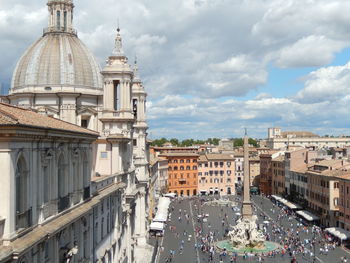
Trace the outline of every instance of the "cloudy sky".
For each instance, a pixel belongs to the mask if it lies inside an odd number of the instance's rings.
[[[350,1],[346,0],[139,0],[75,0],[75,26],[82,40],[92,51],[102,66],[107,56],[111,53],[118,19],[121,27],[125,50],[131,61],[137,54],[141,75],[148,93],[148,115],[151,138],[166,137],[189,138],[234,137],[243,135],[243,128],[247,127],[251,136],[266,138],[267,127],[280,126],[284,130],[308,130],[319,134],[350,135],[350,15]],[[42,29],[47,23],[46,0],[0,0],[0,81],[4,87],[8,87],[14,67],[20,56],[31,43],[41,36]]]

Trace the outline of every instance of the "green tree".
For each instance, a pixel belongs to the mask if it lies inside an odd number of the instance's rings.
[[[253,147],[258,147],[258,141],[254,139],[250,138],[249,137],[248,142],[249,144],[255,146]]]
[[[181,146],[186,147],[192,146],[194,144],[194,140],[192,139],[186,139],[181,142]]]
[[[170,143],[174,146],[179,146],[180,144],[179,140],[175,138],[171,138],[173,139],[170,139]]]
[[[234,139],[234,147],[242,147],[244,142],[242,138],[238,138]]]
[[[153,143],[152,141],[151,146],[156,146],[160,147],[161,146],[165,143],[169,141],[167,139],[163,137],[164,138],[153,140]]]

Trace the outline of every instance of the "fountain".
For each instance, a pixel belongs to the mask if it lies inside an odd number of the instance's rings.
[[[262,231],[258,230],[256,223],[257,217],[253,215],[252,202],[251,204],[249,189],[250,189],[249,162],[249,157],[248,138],[246,132],[244,139],[244,191],[242,209],[242,217],[237,220],[235,226],[231,226],[232,230],[228,232],[229,240],[220,241],[216,245],[218,249],[222,250],[224,249],[229,252],[235,252],[239,254],[243,254],[247,252],[256,253],[262,253],[272,251],[279,248],[279,244],[272,242],[265,241],[265,238]]]

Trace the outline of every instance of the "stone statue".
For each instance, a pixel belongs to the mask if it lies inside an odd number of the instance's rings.
[[[230,226],[233,228],[228,234],[228,236],[234,248],[240,249],[241,248],[263,248],[264,246],[265,237],[261,231],[257,230],[256,221],[256,216],[252,217],[248,219],[246,218],[242,218],[238,219],[235,226]]]

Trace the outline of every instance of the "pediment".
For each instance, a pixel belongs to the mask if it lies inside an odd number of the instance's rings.
[[[96,115],[97,113],[97,112],[94,108],[88,107],[84,107],[82,108],[81,108],[77,111],[78,115],[87,114],[92,115]]]
[[[54,114],[59,114],[59,110],[53,107],[49,106],[38,106],[40,107],[36,107],[36,111],[39,113]]]

